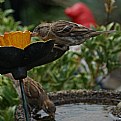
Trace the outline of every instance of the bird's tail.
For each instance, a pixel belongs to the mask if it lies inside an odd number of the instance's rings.
[[[116,30],[110,30],[108,31],[98,31],[92,32],[90,33],[90,37],[94,37],[99,35],[102,34],[110,34],[116,32]]]

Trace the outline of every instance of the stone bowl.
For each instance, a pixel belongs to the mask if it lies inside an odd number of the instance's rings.
[[[54,103],[56,106],[56,110],[55,119],[52,119],[46,114],[42,111],[38,112],[41,113],[41,118],[40,118],[37,120],[30,120],[33,121],[121,121],[121,117],[116,117],[113,115],[112,110],[113,109],[114,111],[119,113],[119,116],[121,116],[121,109],[117,111],[117,109],[114,110],[114,108],[121,100],[121,93],[116,91],[106,91],[102,90],[98,91],[86,90],[70,90],[66,91],[61,91],[48,93],[49,97]],[[116,113],[114,114],[117,115]]]

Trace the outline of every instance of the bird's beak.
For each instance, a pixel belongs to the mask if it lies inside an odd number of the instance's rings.
[[[39,36],[39,33],[35,32],[31,32],[31,37],[34,37]]]
[[[50,115],[49,113],[50,118],[55,119],[55,113],[51,113]]]

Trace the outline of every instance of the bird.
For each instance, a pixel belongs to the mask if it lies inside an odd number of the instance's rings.
[[[110,33],[115,32],[115,30],[103,31],[97,31],[90,28],[88,28],[80,24],[77,24],[73,22],[62,20],[58,20],[60,21],[56,21],[51,23],[43,23],[34,28],[34,29],[31,36],[36,36],[40,37],[43,41],[53,40],[55,41],[54,43],[59,45],[70,46],[79,45],[81,44],[88,39],[92,37],[98,36],[98,35],[106,33]]]
[[[39,82],[35,81],[31,78],[29,77],[25,77],[27,78],[23,79],[24,89],[26,97],[28,109],[29,111],[29,115],[30,115],[34,118],[40,117],[42,115],[40,114],[36,114],[41,110],[42,110],[46,113],[52,118],[54,118],[55,117],[56,107],[54,103],[50,100],[46,92],[43,88],[42,86]],[[14,87],[17,88],[18,91],[16,91],[20,93],[20,90],[18,86],[18,83],[15,83],[19,81],[17,80],[15,80],[12,75],[13,74],[7,73],[9,74],[5,74],[5,76],[12,80],[14,83]],[[20,107],[22,106],[18,106],[18,109],[22,108]],[[21,100],[20,103],[21,105]],[[19,110],[18,112],[20,112]],[[20,94],[19,95],[20,97]]]
[[[39,85],[41,84],[35,81],[29,77],[25,78],[23,82],[24,82],[24,86],[25,92],[27,99],[27,101],[29,105],[30,111],[33,111],[33,114],[37,115],[35,114],[42,109],[48,114],[49,114],[50,117],[55,117],[55,114],[56,108],[54,104],[49,98],[46,92],[43,88],[42,85]]]

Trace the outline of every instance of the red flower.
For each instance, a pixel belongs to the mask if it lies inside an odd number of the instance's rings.
[[[72,19],[73,22],[84,25],[84,26],[89,27],[92,25],[95,27],[96,26],[96,22],[93,15],[92,11],[87,7],[88,6],[83,3],[79,2],[80,3],[77,3],[72,6],[65,9],[65,14]]]

